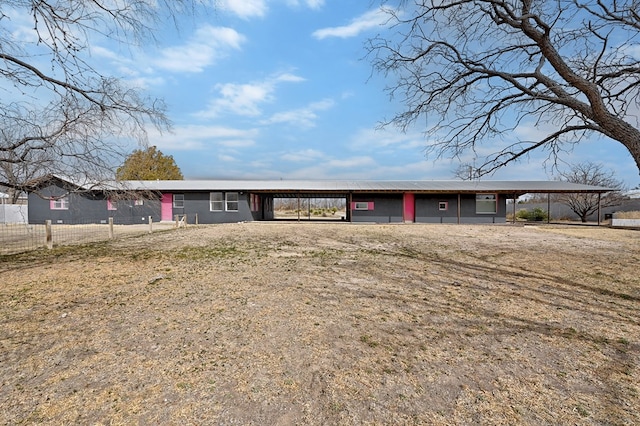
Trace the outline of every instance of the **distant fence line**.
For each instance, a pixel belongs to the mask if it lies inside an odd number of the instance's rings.
[[[182,216],[176,216],[173,222],[154,222],[150,216],[147,224],[123,225],[114,223],[113,217],[100,224],[92,223],[56,223],[49,220],[42,224],[29,224],[25,223],[9,224],[0,224],[0,255],[13,254],[43,248],[53,248],[54,246],[80,244],[111,240],[127,236],[132,236],[164,230],[174,229],[198,223],[196,218],[189,218]]]

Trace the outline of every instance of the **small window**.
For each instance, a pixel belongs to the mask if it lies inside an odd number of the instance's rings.
[[[497,214],[497,194],[476,194],[476,214]]]
[[[226,206],[226,211],[238,211],[239,203],[239,197],[237,192],[229,192],[225,194]]]
[[[439,210],[442,211],[447,211],[448,209],[448,202],[446,201],[443,201],[439,202]]]
[[[210,211],[223,211],[224,207],[224,202],[223,193],[221,192],[211,192],[210,195]]]
[[[369,203],[367,202],[355,202],[354,210],[368,210],[369,208]]]
[[[55,198],[51,198],[50,201],[50,209],[53,210],[68,210],[69,206],[69,201],[68,196],[63,196],[65,197]]]
[[[173,207],[176,208],[184,208],[184,194],[174,194],[173,197]]]
[[[113,202],[109,197],[107,200],[107,210],[112,211],[117,210],[117,206],[115,202]]]
[[[144,200],[142,199],[135,199],[134,201],[134,205],[137,206],[143,206],[144,204]]]

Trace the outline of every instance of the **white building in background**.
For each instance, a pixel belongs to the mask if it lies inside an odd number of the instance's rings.
[[[4,192],[0,192],[0,224],[23,224],[28,222],[28,211],[27,198],[26,194],[21,196],[17,204],[10,204],[10,196]]]

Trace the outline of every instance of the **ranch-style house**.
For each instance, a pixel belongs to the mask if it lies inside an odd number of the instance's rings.
[[[346,215],[342,219],[349,222],[398,223],[505,223],[508,210],[507,199],[514,199],[528,193],[604,193],[612,190],[609,188],[556,181],[467,181],[409,180],[387,181],[363,180],[180,180],[128,181],[94,184],[79,184],[57,177],[49,177],[33,185],[28,198],[28,223],[36,224],[50,220],[54,223],[106,223],[111,217],[116,224],[146,223],[150,218],[154,221],[170,221],[186,216],[191,222],[196,215],[199,224],[207,224],[274,220],[274,200],[281,198],[305,199],[310,198],[341,198],[346,206]]]

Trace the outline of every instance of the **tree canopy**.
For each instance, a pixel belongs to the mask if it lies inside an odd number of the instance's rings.
[[[152,146],[144,150],[136,150],[127,158],[122,166],[117,169],[116,174],[116,179],[121,180],[183,180],[182,172],[175,162],[172,156],[166,156],[154,146]]]
[[[199,0],[130,0],[126,1],[78,0],[4,0],[0,5],[0,159],[0,184],[19,189],[27,187],[31,180],[51,174],[63,175],[78,181],[112,179],[113,167],[120,164],[134,141],[146,143],[146,128],[151,125],[163,130],[169,126],[162,100],[148,97],[137,85],[104,73],[92,61],[90,47],[97,40],[113,43],[121,47],[152,39],[160,24],[170,21],[180,13],[193,10]]]
[[[382,124],[394,124],[406,129],[420,119],[426,119],[429,139],[427,153],[445,157],[479,156],[481,174],[489,173],[536,150],[546,150],[554,160],[563,152],[594,134],[617,141],[626,147],[640,171],[640,2],[636,0],[605,2],[597,0],[453,0],[400,0],[398,7],[390,7],[391,1],[384,1],[394,33],[389,36],[380,36],[369,40],[368,52],[376,69],[393,79],[388,92],[405,106],[402,111]],[[533,129],[522,136],[526,127]]]

